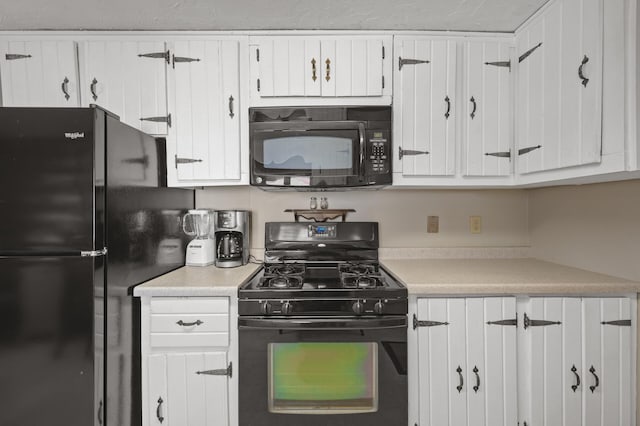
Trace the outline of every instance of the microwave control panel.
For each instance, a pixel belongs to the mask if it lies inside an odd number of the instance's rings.
[[[367,144],[368,149],[367,170],[367,175],[376,174],[385,174],[390,172],[390,161],[391,157],[390,152],[390,145],[389,130],[371,130],[367,132],[368,139]]]

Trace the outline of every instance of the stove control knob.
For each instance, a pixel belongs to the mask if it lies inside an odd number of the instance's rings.
[[[268,301],[265,301],[261,303],[261,307],[260,307],[262,314],[267,315],[269,315],[270,314],[272,310],[272,306],[271,305]]]
[[[379,315],[383,314],[384,304],[382,300],[379,300],[376,304],[375,302],[374,308],[373,308],[375,313]]]
[[[293,308],[292,304],[288,301],[286,301],[282,304],[281,309],[281,311],[283,315],[288,315],[292,313],[293,312]]]
[[[363,301],[358,300],[357,301],[353,303],[352,308],[353,312],[359,315],[363,313],[364,311],[364,306],[362,302]]]

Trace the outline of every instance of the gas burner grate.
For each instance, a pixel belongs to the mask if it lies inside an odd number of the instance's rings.
[[[301,288],[303,283],[303,279],[302,275],[293,275],[265,274],[260,281],[259,287],[266,289],[284,290]]]
[[[380,286],[384,286],[384,281],[380,275],[368,274],[362,274],[342,272],[340,277],[343,288],[349,288],[368,289],[375,288]]]
[[[347,273],[361,275],[366,275],[375,274],[377,271],[376,266],[372,264],[362,263],[343,263],[339,265],[339,269],[340,273]]]
[[[303,275],[305,272],[305,265],[298,263],[293,263],[289,264],[285,264],[267,265],[265,268],[265,275],[279,275],[283,276],[298,275]]]

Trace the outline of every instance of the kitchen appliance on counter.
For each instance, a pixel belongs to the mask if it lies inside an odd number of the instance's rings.
[[[250,238],[250,212],[243,210],[218,210],[214,212],[214,223],[215,253],[216,254],[215,263],[217,267],[224,268],[241,266],[247,264],[249,260]]]
[[[408,421],[407,392],[407,289],[378,263],[378,224],[373,222],[315,223],[280,222],[265,224],[265,265],[255,276],[238,290],[239,330],[239,384],[240,424],[256,426],[348,426],[371,426],[406,425]]]
[[[164,143],[122,123],[114,116],[99,108],[6,108],[0,108],[0,291],[0,392],[1,397],[0,426],[46,425],[85,426],[89,425],[136,426],[141,424],[139,300],[132,298],[133,286],[184,265],[183,259],[157,254],[159,243],[171,239],[183,251],[187,243],[186,236],[167,235],[163,212],[171,211],[181,215],[194,205],[194,191],[161,187],[166,178]]]
[[[186,251],[186,266],[207,266],[213,264],[215,260],[215,247],[214,240],[211,238],[210,233],[212,222],[212,211],[204,209],[193,209],[183,216],[183,232],[187,235],[195,238],[189,242]]]
[[[392,183],[391,158],[391,106],[361,106],[357,107],[311,107],[289,108],[278,107],[260,108],[250,108],[250,184],[265,189],[281,189],[292,188],[312,190],[336,188],[368,187],[373,188],[381,187]]]

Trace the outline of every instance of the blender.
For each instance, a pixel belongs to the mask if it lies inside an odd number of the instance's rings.
[[[196,237],[187,245],[186,256],[186,265],[191,266],[205,266],[213,264],[215,259],[215,253],[214,240],[209,237],[211,221],[211,212],[208,210],[190,210],[184,215],[183,222],[183,230],[187,235]]]

